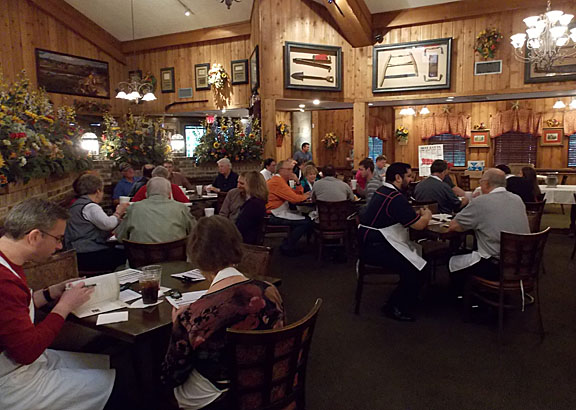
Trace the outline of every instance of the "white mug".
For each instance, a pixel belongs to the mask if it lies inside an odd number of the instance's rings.
[[[215,208],[205,208],[204,211],[205,216],[208,217],[213,216],[215,212]]]
[[[352,189],[355,190],[357,189],[357,181],[356,179],[352,179],[351,182]]]
[[[293,180],[289,180],[289,182],[290,188],[294,188],[295,186],[295,181]]]
[[[196,188],[197,195],[200,196],[202,195],[203,186],[201,185],[197,185]]]
[[[129,203],[131,198],[132,197],[126,196],[120,196],[119,199],[119,203],[121,204],[125,203]]]

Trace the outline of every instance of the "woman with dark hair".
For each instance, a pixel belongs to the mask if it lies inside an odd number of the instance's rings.
[[[171,340],[162,368],[162,382],[174,388],[174,394],[181,409],[202,409],[208,406],[211,410],[232,408],[226,390],[229,386],[229,370],[226,358],[226,328],[248,330],[262,330],[282,327],[285,319],[282,300],[276,288],[271,284],[247,278],[233,266],[242,260],[242,239],[239,232],[231,221],[218,215],[201,218],[193,230],[188,246],[189,257],[211,284],[206,294],[192,304],[173,311],[173,326]]]
[[[536,172],[533,167],[522,167],[522,178],[526,180],[527,184],[531,190],[531,195],[532,199],[528,202],[535,202],[538,200],[538,196],[541,195],[541,192],[538,184]]]
[[[268,198],[268,189],[264,177],[257,171],[244,172],[241,176],[245,182],[244,188],[246,195],[246,200],[240,208],[236,221],[236,225],[242,236],[244,243],[251,244],[257,244],[258,238],[261,232],[263,223],[266,215],[266,205]]]

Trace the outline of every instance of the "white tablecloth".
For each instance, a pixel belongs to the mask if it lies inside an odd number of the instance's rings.
[[[540,189],[542,193],[546,193],[544,198],[547,204],[564,204],[568,205],[575,204],[574,195],[576,192],[576,185],[559,185],[553,188],[542,185],[540,185]]]

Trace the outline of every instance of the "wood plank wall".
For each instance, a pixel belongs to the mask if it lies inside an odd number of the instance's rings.
[[[291,113],[289,112],[276,111],[276,124],[283,122],[288,125],[290,131],[291,132],[284,137],[282,145],[279,148],[276,144],[276,135],[266,137],[268,138],[272,138],[276,149],[276,153],[275,158],[278,160],[282,160],[290,158],[293,156],[292,150],[293,140],[292,136],[293,128],[291,118]]]
[[[26,0],[2,0],[0,8],[0,69],[3,73],[6,80],[10,82],[15,80],[23,68],[34,87],[37,85],[36,74],[35,47],[109,62],[111,98],[105,99],[50,93],[50,97],[55,105],[73,105],[73,100],[91,100],[100,103],[111,103],[113,113],[122,113],[125,109],[121,101],[115,99],[114,89],[116,84],[127,76],[127,70],[125,66],[51,17],[37,8]]]
[[[158,87],[156,94],[158,100],[132,107],[132,111],[161,114],[167,112],[186,112],[208,110],[214,109],[247,107],[250,95],[248,84],[236,85],[229,84],[224,93],[225,97],[223,101],[216,98],[213,90],[195,91],[195,64],[209,63],[214,64],[221,64],[229,75],[231,71],[231,61],[249,58],[251,51],[249,37],[226,40],[204,42],[183,46],[173,47],[142,52],[127,57],[129,70],[137,69],[142,70],[143,74],[150,72],[159,79],[161,68],[174,67],[175,87],[176,91],[172,93],[162,93]],[[188,99],[179,99],[177,95],[178,88],[193,88],[193,97]],[[175,106],[165,111],[166,105],[175,102],[185,102],[190,101],[192,103]],[[209,102],[193,103],[196,100],[207,100]]]
[[[417,164],[418,156],[418,146],[428,143],[421,139],[423,135],[422,130],[422,122],[425,116],[403,117],[398,114],[399,110],[406,107],[397,107],[395,115],[395,127],[402,125],[409,129],[408,145],[396,145],[396,160]],[[460,113],[471,116],[472,125],[482,122],[489,127],[491,117],[498,112],[510,109],[513,103],[509,101],[502,101],[498,102],[466,103],[447,105],[451,113]],[[566,136],[563,146],[544,147],[538,146],[536,168],[566,168],[568,159],[568,141]],[[543,120],[554,119],[563,122],[563,110],[556,110],[551,107],[557,99],[548,98],[544,99],[520,100],[519,107],[523,109],[532,109],[534,113],[543,113]],[[494,166],[494,154],[492,143],[489,148],[467,148],[466,156],[468,160],[485,160],[487,166]],[[442,114],[444,106],[428,106],[431,113]],[[561,99],[568,105],[570,98]]]

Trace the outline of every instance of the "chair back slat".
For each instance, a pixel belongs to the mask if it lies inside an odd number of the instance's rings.
[[[317,201],[318,217],[318,228],[322,231],[345,231],[347,228],[347,217],[352,214],[353,210],[351,201],[328,202],[324,201]]]
[[[428,208],[431,212],[433,214],[437,214],[438,212],[438,203],[435,201],[412,201],[412,206],[415,211],[417,211],[422,208]]]
[[[156,263],[170,261],[187,261],[187,255],[186,250],[188,238],[186,237],[175,241],[159,243],[142,243],[123,240],[130,267],[136,268]]]
[[[535,233],[540,232],[540,226],[544,208],[546,202],[545,200],[541,202],[526,202],[525,205],[531,233]]]
[[[270,276],[270,266],[272,258],[273,248],[264,246],[242,244],[243,257],[237,268],[241,272],[246,276],[250,278],[257,276]]]
[[[500,268],[500,281],[504,286],[506,282],[528,281],[537,279],[540,269],[543,255],[543,251],[549,234],[550,228],[548,228],[542,232],[529,234],[519,234],[504,232],[501,233]]]
[[[227,329],[227,338],[231,367],[231,391],[234,409],[243,410],[305,409],[305,383],[307,359],[318,313],[322,303],[322,299],[317,299],[313,308],[305,317],[298,321],[281,329],[258,331],[250,331]]]
[[[72,249],[65,251],[59,252],[51,256],[47,261],[39,263],[31,262],[27,262],[23,267],[29,287],[34,290],[39,290],[51,285],[56,284],[69,279],[77,278],[79,275],[77,262],[76,251]]]

